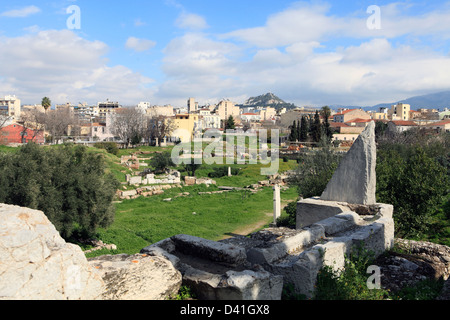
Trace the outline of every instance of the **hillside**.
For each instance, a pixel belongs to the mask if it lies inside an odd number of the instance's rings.
[[[272,107],[278,109],[285,108],[290,109],[297,108],[294,104],[286,102],[274,94],[272,93],[266,93],[266,94],[255,97],[251,97],[243,104],[237,106],[242,107]]]

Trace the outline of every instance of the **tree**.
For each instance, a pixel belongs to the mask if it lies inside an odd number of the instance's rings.
[[[76,129],[79,125],[78,120],[73,113],[68,109],[60,109],[56,110],[53,110],[44,114],[35,113],[35,119],[39,124],[44,126],[46,130],[50,133],[51,138],[51,142],[57,141],[63,137],[68,135],[77,130]]]
[[[319,111],[316,111],[314,118],[314,120],[311,127],[311,135],[314,142],[318,142],[321,140],[322,132],[322,128],[321,124]]]
[[[158,146],[162,146],[161,145],[164,139],[169,136],[177,129],[175,123],[171,118],[161,115],[153,116],[147,118],[147,122],[146,129],[144,133],[144,137],[148,140],[149,144],[150,144],[152,140],[158,140]]]
[[[295,120],[290,128],[290,130],[289,141],[294,142],[297,140],[297,125]]]
[[[44,107],[45,111],[46,113],[47,111],[51,106],[51,102],[50,98],[46,97],[45,96],[42,100],[41,105]]]
[[[32,132],[32,136],[30,140],[33,141],[37,136],[37,135],[45,129],[45,115],[40,112],[36,110],[29,110],[27,111],[23,111],[21,114],[21,119],[20,123],[23,125],[22,136],[23,136],[30,131]]]
[[[230,115],[226,122],[225,129],[228,130],[228,129],[233,130],[235,129],[235,122],[233,116]]]
[[[295,133],[296,140],[301,141],[301,121],[299,120],[297,120],[296,132]]]
[[[191,177],[193,177],[195,176],[195,172],[199,169],[200,169],[202,165],[200,164],[193,163],[189,163],[184,165],[185,169]]]
[[[301,121],[300,139],[300,141],[302,141],[306,142],[308,139],[308,130],[309,132],[308,122],[306,116],[302,116]]]
[[[289,182],[292,186],[296,186],[298,188],[299,196],[307,198],[321,195],[332,177],[341,160],[341,156],[333,151],[327,144],[312,154],[302,154],[299,159],[299,165]]]
[[[442,204],[443,198],[450,186],[447,168],[441,165],[431,150],[418,145],[413,146],[392,144],[388,145],[382,144],[378,150],[377,161],[377,202],[392,204],[395,209],[394,216],[396,232],[400,237],[416,237],[427,232],[431,224],[430,219]]]
[[[145,127],[144,115],[140,109],[136,108],[125,108],[117,111],[112,117],[112,130],[113,134],[120,138],[128,146],[132,145],[136,145],[140,143],[144,135]]]
[[[95,236],[98,228],[107,227],[114,221],[115,208],[112,202],[116,191],[120,185],[113,175],[105,173],[106,166],[102,155],[89,152],[86,147],[80,146],[64,145],[53,148],[40,147],[32,142],[19,149],[17,153],[7,154],[0,154],[0,203],[15,205],[43,211],[59,232],[64,239],[68,240],[73,236],[86,238]]]
[[[170,152],[164,152],[162,153],[157,153],[150,161],[150,165],[158,172],[164,172],[170,167],[176,166],[172,160]]]
[[[331,110],[328,106],[324,106],[321,110],[321,115],[324,119],[323,128],[323,134],[326,138],[329,144],[330,143],[331,143],[333,137],[333,133],[329,122],[329,118],[331,115]]]

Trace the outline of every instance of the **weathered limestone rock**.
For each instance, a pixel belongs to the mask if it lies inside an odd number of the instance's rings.
[[[179,252],[200,257],[208,257],[209,260],[232,266],[239,266],[244,264],[247,258],[245,250],[239,247],[191,236],[187,235],[177,235],[171,238]]]
[[[100,276],[89,264],[83,252],[78,246],[66,243],[61,237],[53,225],[42,212],[20,207],[0,204],[0,299],[9,300],[89,300],[98,299],[102,291],[103,282]]]
[[[247,270],[241,271],[228,271],[223,275],[210,273],[192,268],[188,268],[183,276],[185,284],[193,288],[198,298],[202,300],[244,300],[248,301],[255,300],[280,300],[283,287],[283,277],[274,275],[264,270],[258,271]]]
[[[309,226],[317,222],[337,215],[346,212],[351,211],[349,207],[346,203],[334,201],[325,201],[320,199],[314,198],[304,199],[297,203],[296,228],[299,229]]]
[[[321,196],[321,200],[347,202],[353,204],[360,204],[369,205],[377,203],[375,195],[376,189],[376,154],[375,131],[375,122],[370,122],[362,133],[358,138],[348,153],[342,160],[327,187]]]
[[[196,184],[196,178],[194,177],[190,177],[186,176],[185,179],[185,183],[187,186],[191,186]]]
[[[145,254],[129,255],[123,255],[104,256],[88,260],[91,266],[97,269],[105,282],[106,288],[101,298],[104,300],[163,300],[172,295],[177,293],[181,285],[182,278],[180,273],[169,260],[161,256],[149,256]]]

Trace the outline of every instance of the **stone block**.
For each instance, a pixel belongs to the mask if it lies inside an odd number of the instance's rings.
[[[138,185],[142,184],[142,177],[138,176],[132,176],[131,178],[130,176],[129,182],[128,180],[129,185]]]
[[[196,178],[194,177],[190,177],[186,176],[185,179],[185,183],[187,186],[191,186],[196,184]]]
[[[162,256],[148,256],[147,254],[127,255],[123,254],[121,255],[111,255],[94,258],[89,260],[90,265],[98,271],[102,277],[105,283],[105,290],[102,295],[102,300],[165,300],[170,296],[176,294],[181,286],[182,282],[182,275],[174,266],[171,261]]]
[[[282,238],[269,246],[258,247],[250,248],[247,252],[248,261],[254,264],[266,265],[274,262],[287,256],[287,255],[302,249],[325,236],[324,229],[322,226],[314,226],[306,230],[302,230],[295,234],[285,238]]]
[[[217,300],[234,301],[241,300],[245,301],[264,300],[280,300],[283,287],[283,280],[282,276],[275,276],[264,270],[260,271],[245,270],[243,271],[229,271],[224,274],[214,274],[192,268],[189,268],[183,276],[183,282],[194,290],[199,299],[204,300]]]
[[[310,199],[305,199],[298,202],[297,205],[296,228],[299,229],[309,226],[315,223],[337,215],[341,213],[347,212],[351,211],[347,204],[342,202],[330,201],[326,201],[315,198],[308,198]]]
[[[130,190],[128,191],[122,191],[121,195],[123,196],[121,197],[131,197],[137,195],[137,191],[135,190]]]
[[[176,250],[183,253],[207,259],[211,261],[225,264],[234,267],[242,265],[247,261],[247,256],[244,248],[242,248],[235,246],[187,235],[177,235],[170,238],[176,246]]]
[[[271,265],[266,269],[275,275],[281,275],[285,284],[289,284],[293,286],[295,293],[303,295],[307,298],[311,298],[314,294],[317,277],[319,271],[323,265],[322,253],[319,250],[315,249],[313,250],[309,250],[302,253],[297,257]]]
[[[313,225],[314,226],[318,225],[323,227],[327,236],[329,236],[345,231],[362,223],[362,219],[356,213],[349,211],[351,212],[346,212],[324,220],[318,222]]]
[[[361,247],[369,251],[371,251],[377,256],[392,248],[394,241],[394,223],[393,219],[382,218],[369,225],[361,227],[352,234],[351,235],[352,241],[352,245],[353,249]]]

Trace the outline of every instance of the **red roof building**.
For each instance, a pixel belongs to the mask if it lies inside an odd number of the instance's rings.
[[[0,144],[6,145],[11,144],[24,144],[30,142],[34,142],[39,144],[43,144],[45,142],[44,135],[43,131],[39,130],[28,129],[21,125],[17,124],[12,124],[5,127],[0,130]]]

